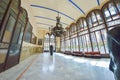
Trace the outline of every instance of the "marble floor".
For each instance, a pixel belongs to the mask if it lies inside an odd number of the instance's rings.
[[[52,56],[49,55],[49,53],[44,53],[42,54],[37,54],[33,56],[30,57],[14,67],[4,72],[0,73],[0,80],[114,80],[114,78],[112,72],[110,72],[108,68],[109,64],[109,59],[103,59],[105,58],[99,59],[94,59],[90,58],[78,57],[67,55],[66,55],[59,53],[54,53],[54,55]]]

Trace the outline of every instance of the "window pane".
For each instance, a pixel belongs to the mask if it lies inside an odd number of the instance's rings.
[[[92,20],[93,26],[99,25],[98,24],[95,13],[93,11],[92,13]]]
[[[29,21],[26,28],[25,38],[24,36],[24,41],[29,42],[30,44],[32,33],[32,27]]]
[[[88,17],[88,21],[89,27],[92,27],[92,22],[90,17]]]
[[[80,30],[83,30],[83,23],[81,18],[80,23]]]
[[[34,44],[36,44],[36,41],[37,37],[32,33],[31,43]]]
[[[2,0],[7,4],[8,4],[10,0]]]
[[[99,12],[96,12],[96,14],[99,24],[103,23],[103,21],[102,17]]]
[[[13,11],[17,13],[18,11],[19,2],[21,1],[18,0],[13,0],[12,3],[11,7]]]
[[[78,32],[80,29],[80,22],[77,23],[78,28]]]
[[[6,26],[6,28],[3,39],[3,42],[8,42],[9,43],[11,38],[14,26],[16,21],[14,17],[10,16],[8,20],[8,22]]]
[[[68,50],[69,52],[71,48],[70,47],[70,40],[68,40]]]
[[[19,22],[16,27],[18,28],[15,30],[15,34],[14,34],[12,43],[17,43],[19,35],[21,29],[21,25],[22,26]]]
[[[93,13],[92,11],[92,21],[95,22],[97,21],[95,15],[94,11]]]
[[[70,39],[71,47],[71,53],[73,50],[73,39]]]
[[[109,3],[109,9],[113,19],[115,19],[119,18],[119,15],[116,14],[118,13],[116,8],[113,4],[112,2],[110,5]]]
[[[75,46],[76,51],[79,51],[78,42],[78,38],[77,37],[75,38],[76,42],[76,48]]]
[[[87,46],[85,36],[84,34],[82,37],[83,44],[84,52],[87,52]]]
[[[120,13],[120,2],[117,3],[117,7],[119,10]]]
[[[81,36],[80,35],[79,39],[80,51],[84,52],[82,40]]]
[[[106,21],[111,21],[112,20],[110,16],[110,14],[107,8],[104,9],[104,14]]]
[[[88,47],[88,51],[92,51],[90,38],[88,34],[84,35],[86,36],[87,45]]]
[[[105,53],[104,46],[102,40],[104,34],[100,34],[100,31],[97,31],[96,34],[96,36],[99,48],[100,51],[103,55]]]
[[[73,46],[74,44],[74,51],[76,51],[76,38],[74,36],[73,40],[74,40]]]
[[[66,51],[70,51],[70,40],[66,40]]]
[[[106,51],[106,53],[110,53],[108,52],[107,39],[107,34],[106,30],[102,30],[101,32],[102,34],[102,38],[104,42]]]
[[[49,51],[49,35],[47,34],[45,35],[44,44],[44,51]]]
[[[83,21],[84,25],[84,29],[87,29],[87,24],[85,20]]]
[[[0,64],[4,63],[5,61],[8,50],[9,49],[0,49]],[[1,46],[1,45],[0,44],[0,46]]]
[[[54,52],[55,50],[55,37],[56,36],[52,35],[50,37],[50,45],[54,46],[53,47]]]
[[[93,33],[91,33],[91,37],[93,46],[94,51],[98,51],[97,42],[96,37],[95,39],[95,34]]]
[[[22,27],[21,30],[18,42],[18,44],[21,44],[22,43],[22,39],[24,31],[24,27]]]
[[[2,19],[5,11],[4,8],[0,7],[0,22]]]

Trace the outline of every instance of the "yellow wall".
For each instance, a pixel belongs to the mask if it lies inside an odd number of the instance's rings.
[[[20,61],[21,61],[27,58],[32,55],[40,53],[42,53],[42,48],[40,46],[29,43],[25,42],[23,42],[21,53],[20,57]]]
[[[47,32],[48,34],[49,30],[40,29],[38,32],[39,36],[38,34],[38,38],[43,39]]]

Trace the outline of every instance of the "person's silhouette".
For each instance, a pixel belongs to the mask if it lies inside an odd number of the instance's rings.
[[[108,35],[107,37],[108,41],[108,46],[110,53],[110,59],[111,57],[110,62],[109,69],[114,73],[115,79],[116,80],[120,80],[120,27],[116,27],[114,28],[109,31],[108,32],[107,36]]]
[[[54,46],[50,45],[50,54],[52,57],[53,53],[53,47]]]

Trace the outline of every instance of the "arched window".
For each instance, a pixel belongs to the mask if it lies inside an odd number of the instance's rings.
[[[83,52],[93,51],[92,50],[90,40],[89,33],[88,32],[88,28],[86,20],[83,16],[82,18],[79,19],[76,24],[77,24],[78,31],[79,45],[79,50]],[[90,18],[90,20],[91,20],[91,19]]]
[[[103,54],[108,53],[106,36],[106,31],[107,31],[105,27],[105,24],[103,19],[102,14],[100,10],[96,9],[97,10],[92,11],[89,13],[88,13],[87,17],[87,21],[89,25],[88,26],[90,31],[90,35],[92,44],[93,51],[100,51],[102,55]]]
[[[65,51],[71,51],[70,44],[70,39],[69,38],[65,38]]]
[[[44,40],[44,51],[47,52],[49,51],[49,45],[50,47],[49,41],[50,43],[49,38],[49,34],[46,34]]]
[[[120,2],[116,2],[114,5],[114,2],[111,1],[107,3],[103,6],[102,11],[104,15],[106,24],[107,24],[108,30],[113,29],[111,28],[118,26],[116,25],[120,25]]]
[[[16,34],[15,37],[17,38],[16,36],[18,33],[20,29],[20,35],[19,35],[19,39],[18,39],[19,41],[18,41],[20,45],[22,42],[23,39],[22,40],[26,27],[28,29],[27,27],[28,27],[27,24],[28,23],[28,15],[26,10],[24,8],[21,7],[21,11],[19,16],[18,24],[17,23]],[[29,30],[28,30],[30,35],[30,38],[27,39],[31,39],[31,35],[32,35],[32,29],[33,29],[32,25],[29,23]],[[35,40],[34,40],[34,44],[36,43],[36,37],[34,38]],[[19,24],[21,24],[21,27],[19,27]],[[19,27],[19,28],[18,27]],[[18,31],[17,31],[18,30]]]
[[[29,44],[31,42],[32,30],[32,26],[30,22],[28,21],[26,28],[26,31],[24,37],[24,41],[28,42]],[[18,24],[19,25],[20,25],[19,21]]]
[[[117,8],[119,11],[120,14],[120,2],[117,0],[115,0],[115,5],[116,3]]]
[[[49,48],[51,44],[53,47],[54,52],[55,50],[55,36],[53,35],[47,34],[45,35],[44,44],[44,50],[45,52],[49,52]]]
[[[23,39],[23,36],[25,28],[27,21],[27,17],[26,13],[27,15],[26,11],[24,11],[24,9],[20,7],[21,2],[19,1],[21,0],[0,0],[0,16],[2,20],[0,31],[0,35],[1,35],[2,35],[2,39],[1,36],[0,37],[1,40],[0,40],[5,46],[4,45],[2,49],[6,49],[5,50],[2,54],[5,54],[2,56],[4,56],[2,60],[4,60],[2,64],[3,64],[3,63],[7,65],[1,67],[3,68],[7,67],[7,69],[19,63],[19,57]],[[23,17],[20,19],[21,16],[24,16],[24,19]],[[4,8],[6,10],[4,13]],[[2,51],[0,49],[0,51],[1,53]],[[22,13],[19,12],[23,11]],[[2,7],[2,11],[1,9]],[[4,14],[4,17],[3,15]],[[1,45],[0,47],[1,48]],[[4,58],[5,57],[7,58]],[[5,62],[7,63],[4,63]]]
[[[73,22],[70,26],[70,42],[71,48],[71,52],[74,51],[79,51],[78,44],[78,39],[76,31],[77,32],[76,24],[74,23]]]
[[[1,23],[1,22],[5,14],[5,12],[10,1],[11,0],[1,0],[0,3],[0,25]]]
[[[80,20],[82,19],[81,18],[77,21],[77,25],[76,23],[78,31],[86,30],[87,28],[87,24],[85,19]]]
[[[73,22],[70,26],[70,35],[74,34],[77,30],[76,28],[76,24],[74,23]]]
[[[50,45],[54,46],[53,47],[54,52],[55,50],[55,37],[52,33],[52,35],[50,35]]]
[[[2,38],[4,34],[4,31],[6,27],[6,25],[3,24],[8,22],[6,20],[8,20],[8,17],[6,15],[8,14],[5,14],[6,12],[8,13],[9,11],[7,10],[7,8],[9,6],[9,10],[11,7],[9,5],[11,0],[0,0],[0,56],[1,58],[0,58],[0,65],[1,65],[0,70],[4,70],[4,65],[3,64],[5,64],[6,56],[7,56],[8,48],[9,47],[9,44],[8,43],[5,43],[2,41],[3,38]],[[12,25],[12,21],[11,21],[11,24],[9,24],[10,27],[13,27],[14,26],[14,21],[15,21],[15,19],[13,19],[13,25]],[[8,42],[10,41],[8,40]],[[6,38],[7,38],[7,35]],[[9,22],[10,23],[10,21]],[[10,37],[8,36],[8,37]],[[7,18],[7,19],[6,18]],[[6,20],[5,19],[6,19]],[[10,20],[10,19],[9,20]],[[6,40],[7,41],[7,40]]]
[[[6,17],[8,21],[6,22],[6,26],[2,27],[2,28],[6,30],[4,31],[2,37],[3,35],[3,37],[2,41],[8,43],[9,43],[12,36],[13,31],[15,27],[16,19],[17,21],[17,16],[19,11],[20,5],[20,1],[16,0],[13,0],[10,7],[10,10],[7,11],[10,11],[6,14],[10,16],[6,16]]]
[[[68,28],[67,28],[65,34],[65,51],[70,51],[71,50],[70,45],[70,40],[69,33],[70,29]]]
[[[20,48],[22,44],[23,40],[23,36],[25,31],[25,28],[27,25],[26,26],[27,22],[27,16],[28,18],[26,10],[21,7],[20,10],[21,8],[20,12],[21,11],[17,21],[16,24],[17,22],[15,29],[14,28],[14,33],[12,37],[11,44],[9,47],[10,50],[9,53],[11,55],[15,54],[13,55],[17,54],[21,54],[18,52],[20,52]],[[28,34],[32,34],[32,30],[31,28],[31,33]],[[31,41],[31,37],[30,35],[30,39]],[[32,26],[31,27],[32,29]],[[35,40],[35,42],[36,42],[36,41]]]

